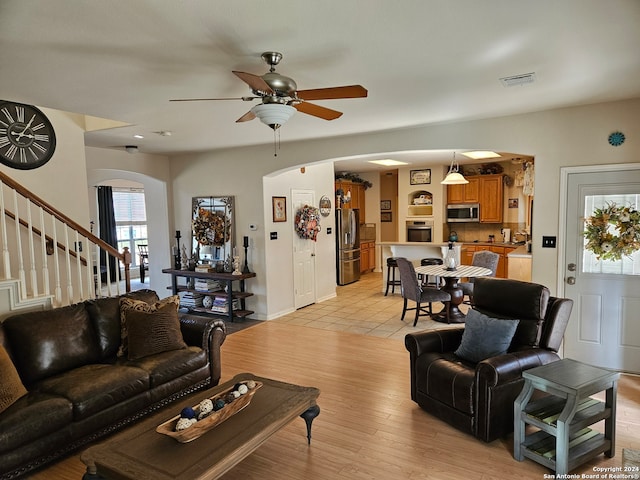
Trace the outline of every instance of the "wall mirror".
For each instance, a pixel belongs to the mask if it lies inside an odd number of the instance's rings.
[[[229,260],[233,255],[235,244],[234,203],[234,196],[200,196],[192,198],[192,226],[193,248],[197,261],[203,263],[215,263]]]

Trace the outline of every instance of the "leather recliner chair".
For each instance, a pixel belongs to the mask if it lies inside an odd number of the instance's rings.
[[[459,429],[487,442],[503,437],[513,431],[513,402],[522,389],[524,382],[521,374],[525,370],[559,360],[558,353],[574,302],[569,299],[551,297],[548,289],[542,285],[526,282],[493,278],[477,278],[474,287],[474,308],[485,315],[495,318],[520,319],[519,323],[507,353],[474,363],[461,359],[454,353],[460,345],[464,328],[419,332],[406,335],[405,345],[410,354],[411,386],[411,398],[423,409]]]

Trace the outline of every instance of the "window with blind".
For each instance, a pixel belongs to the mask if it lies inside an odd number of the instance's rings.
[[[139,265],[138,244],[147,244],[147,228],[146,213],[144,193],[143,189],[127,189],[113,188],[113,198],[115,218],[117,230],[118,248],[120,252],[124,247],[128,247],[132,255],[132,267]]]

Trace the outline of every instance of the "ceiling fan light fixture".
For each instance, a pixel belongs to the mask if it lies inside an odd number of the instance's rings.
[[[269,104],[260,104],[253,107],[251,111],[254,115],[260,119],[260,121],[274,130],[276,130],[286,123],[294,114],[297,110],[295,108],[288,105],[275,103]]]

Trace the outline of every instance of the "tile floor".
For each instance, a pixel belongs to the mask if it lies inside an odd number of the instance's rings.
[[[305,307],[273,321],[300,325],[327,330],[336,330],[403,340],[406,334],[418,331],[433,329],[451,328],[457,326],[433,321],[426,316],[421,316],[416,327],[412,326],[415,312],[408,311],[403,322],[400,318],[402,313],[403,299],[397,286],[394,294],[389,293],[385,298],[382,288],[382,274],[373,272],[363,275],[359,281],[348,285],[337,287],[337,297]],[[437,302],[432,305],[436,312],[442,308],[442,303]],[[461,310],[466,311],[465,305],[461,305]],[[409,302],[409,307],[414,306],[413,302]]]

